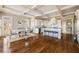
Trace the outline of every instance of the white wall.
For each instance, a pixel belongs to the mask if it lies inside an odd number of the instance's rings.
[[[49,27],[56,27],[61,28],[61,20],[56,20],[56,18],[51,18],[53,19],[44,21],[44,26]]]
[[[77,22],[76,26],[77,25],[76,27],[77,31],[76,29],[77,38],[78,44],[79,42],[79,10],[77,10],[76,12]]]
[[[29,21],[30,20],[21,16],[13,16],[13,29],[24,29],[28,27],[29,27],[29,22],[28,24]]]
[[[32,18],[31,21],[31,28],[40,27],[43,25],[43,20],[39,20],[39,19]]]
[[[66,22],[65,19],[62,23],[62,33],[66,33],[67,32],[66,29]]]
[[[1,20],[0,24],[1,26],[0,26],[0,34],[1,34],[1,36],[6,36],[7,35],[7,33],[6,34],[4,33],[5,31],[4,23],[8,23],[11,24],[11,31],[12,33],[20,31],[20,30],[23,31],[23,30],[25,31],[29,27],[29,18],[26,17],[20,16],[19,15],[2,15],[0,19]],[[19,39],[14,39],[18,37],[18,35],[13,37],[15,37],[12,41],[15,41]],[[21,24],[18,24],[19,21],[21,22]],[[10,17],[8,18],[8,17]],[[10,19],[9,18],[10,18]]]

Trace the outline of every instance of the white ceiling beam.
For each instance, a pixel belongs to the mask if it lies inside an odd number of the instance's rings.
[[[2,7],[4,6],[0,6],[0,10],[2,10],[2,12],[6,13],[8,16],[8,14],[11,15],[21,15],[21,13],[17,12],[14,11],[7,8],[4,7],[6,6]],[[26,17],[23,15],[22,15],[22,16]],[[27,18],[29,18],[28,16]]]
[[[74,7],[77,5],[71,5],[69,6],[67,6],[60,9],[63,10]],[[46,14],[58,11],[57,9],[54,10],[43,13]]]
[[[41,10],[37,9],[34,10],[41,14],[43,14],[43,12]]]
[[[44,12],[38,9],[35,10],[42,15],[44,15],[44,13]],[[50,18],[49,15],[45,15],[47,17],[45,18]]]
[[[62,24],[62,20],[64,20],[64,17],[60,8],[58,8],[60,7],[56,5],[56,9],[57,8],[60,15],[59,15],[61,18],[61,26]]]
[[[8,13],[14,14],[17,15],[24,15],[20,12],[22,11],[16,10],[7,6],[5,6],[3,7],[2,5],[1,9],[3,9],[3,12]],[[36,7],[38,6],[36,5],[34,5],[34,6],[28,9],[25,13],[29,12],[31,10]],[[32,16],[31,14],[27,14],[27,15]]]
[[[61,17],[63,17],[63,15],[61,9],[60,10],[59,6],[56,5],[56,7]]]
[[[6,6],[3,7],[6,9],[8,9],[15,12],[19,12],[20,13],[22,11],[16,10],[13,8]]]
[[[13,9],[6,6],[2,6],[1,8],[3,12],[7,13],[11,14],[9,13],[19,15],[21,14],[20,11],[17,11]]]
[[[17,12],[21,13],[20,12],[22,11],[16,10],[7,6],[4,6],[4,8]],[[27,12],[36,7],[38,6],[36,5],[33,6],[33,7],[26,10],[26,12]]]
[[[77,6],[78,5],[72,5],[68,6],[61,8],[61,10],[64,10],[70,8]],[[57,9],[53,10],[43,13],[45,14],[54,13],[52,12],[57,12],[59,10]],[[36,16],[40,16],[42,15],[38,15]]]
[[[34,15],[27,13],[37,7],[39,5],[34,5],[30,8],[28,9],[23,13],[25,13],[30,16],[33,16],[34,18]]]
[[[35,5],[25,11],[25,13],[26,13],[37,7],[39,5]],[[25,8],[25,7],[24,6],[24,8]]]
[[[27,14],[28,13],[30,16],[31,15],[33,14],[30,14],[28,12],[30,11],[34,9],[39,13],[41,14],[37,14],[40,15],[44,14],[43,13],[42,11],[36,8],[38,5],[34,5],[31,9],[30,7],[27,11],[24,12]],[[34,16],[38,16],[37,15],[33,15]],[[24,8],[25,8],[25,7],[24,6]]]

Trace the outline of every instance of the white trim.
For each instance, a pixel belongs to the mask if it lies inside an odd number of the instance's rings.
[[[72,5],[68,6],[61,8],[61,10],[64,10],[70,8],[77,6],[78,5]],[[57,9],[54,10],[43,13],[45,14],[54,13],[52,12],[57,12],[59,10]],[[42,15],[38,15],[36,16],[40,16]]]
[[[9,13],[13,14],[17,15],[15,14],[19,15],[23,15],[22,12],[21,14],[19,10],[17,13],[17,10],[12,9],[14,8],[10,8],[6,6],[6,7],[3,8],[5,9],[1,8],[0,9],[2,9],[2,11],[6,12],[4,13]],[[67,6],[60,9],[63,10],[77,6],[78,5],[71,5]],[[33,5],[32,7],[25,11],[26,13],[33,9],[37,7],[39,5]],[[57,9],[53,10],[43,13],[45,14],[54,13],[52,12],[57,12],[59,10]],[[35,18],[37,16],[41,16],[41,14],[37,14],[39,15],[35,15]],[[29,17],[31,17],[30,14]]]
[[[25,13],[26,13],[33,9],[37,7],[37,5],[34,5],[33,7],[26,10]]]

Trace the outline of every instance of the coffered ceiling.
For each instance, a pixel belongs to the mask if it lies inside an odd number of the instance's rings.
[[[57,15],[63,14],[62,15],[69,13],[74,13],[75,10],[79,8],[79,6],[77,5],[1,5],[0,8],[0,12],[8,13],[11,14],[20,15],[28,17],[41,17],[47,19],[45,18],[49,18]]]

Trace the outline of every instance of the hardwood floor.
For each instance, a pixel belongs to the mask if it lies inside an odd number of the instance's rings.
[[[3,38],[5,37],[0,37],[0,53],[4,52],[3,51]]]
[[[79,52],[79,48],[77,47],[77,43],[73,41],[72,36],[73,35],[64,35],[63,34],[62,39],[58,40],[59,39],[45,36],[38,35],[40,36],[34,37],[30,37],[26,39],[24,39],[11,43],[11,47],[12,53],[68,53],[66,52],[70,53],[74,53],[72,52],[77,53]],[[25,43],[27,43],[29,44],[25,46]]]

